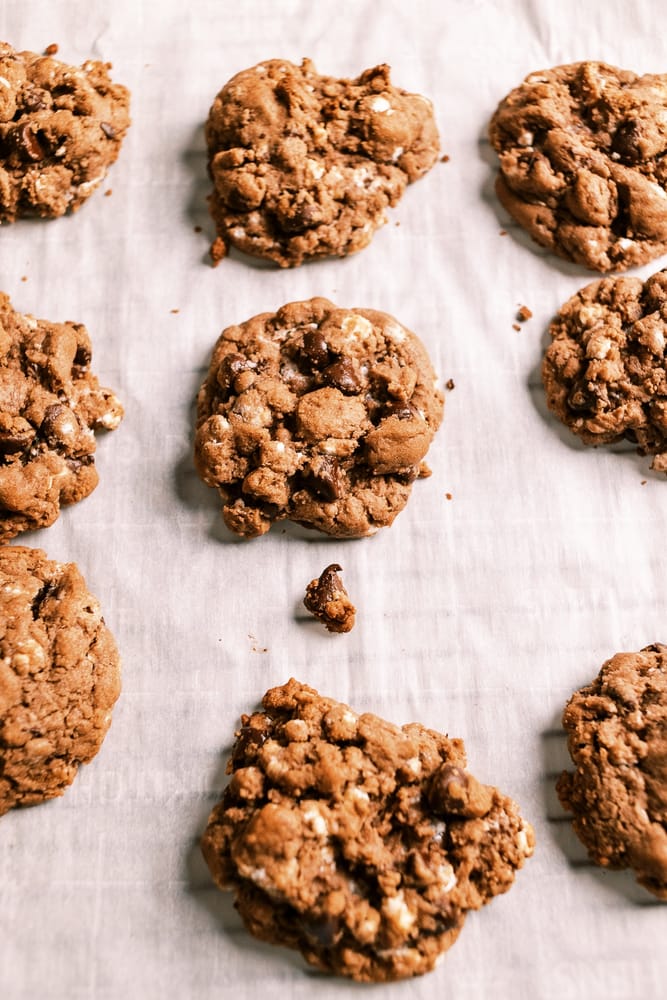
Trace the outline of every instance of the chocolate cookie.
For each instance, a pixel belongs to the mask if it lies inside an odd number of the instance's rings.
[[[420,178],[438,159],[439,141],[430,101],[391,86],[389,66],[381,65],[367,70],[355,81],[318,75],[312,62],[305,58],[300,66],[281,60],[266,61],[233,77],[218,94],[211,108],[206,128],[210,172],[215,186],[209,204],[220,237],[212,250],[215,261],[229,242],[247,253],[272,260],[284,267],[300,265],[307,258],[354,253],[369,244],[374,231],[386,221],[385,208],[397,204],[407,184]]]
[[[0,548],[0,816],[16,805],[32,805],[62,794],[75,778],[79,765],[90,761],[97,754],[110,724],[112,708],[120,692],[120,665],[115,643],[103,620],[97,600],[90,594],[76,565],[52,562],[38,549],[16,546]]]
[[[17,52],[8,43],[0,43],[0,222],[12,222],[21,216],[56,217],[77,209],[103,180],[109,167],[116,159],[129,124],[129,90],[111,82],[108,72],[110,64],[89,60],[79,68],[30,52]]]
[[[115,429],[123,414],[122,406],[110,390],[100,387],[96,378],[90,371],[91,343],[85,326],[69,322],[57,324],[14,312],[6,294],[0,292],[0,541],[6,541],[21,531],[50,525],[58,516],[61,505],[74,503],[90,494],[99,481],[93,457],[95,449],[94,428]]]
[[[410,723],[400,728],[371,714],[360,715],[292,679],[264,695],[263,710],[243,718],[228,768],[231,779],[220,804],[214,809],[202,839],[202,849],[217,885],[235,890],[235,903],[249,931],[261,939],[300,950],[308,962],[323,970],[367,981],[392,980],[428,972],[457,936],[470,909],[477,909],[511,887],[516,871],[533,851],[533,829],[521,819],[516,804],[493,787],[483,785],[467,772],[463,742]]]
[[[582,62],[533,73],[501,102],[490,123],[490,140],[500,157],[500,172],[496,186],[498,197],[509,213],[540,244],[567,259],[599,271],[622,270],[651,260],[667,250],[667,75],[640,76],[599,62]]]
[[[557,784],[557,790],[563,807],[574,814],[573,826],[595,863],[608,868],[633,868],[639,883],[660,898],[667,900],[667,645],[653,644],[636,653],[618,653],[605,663],[596,679],[573,695],[564,711],[563,724],[568,734],[569,750],[576,768],[574,773],[563,772]]]
[[[343,570],[340,565],[333,563],[326,567],[317,579],[312,580],[307,587],[303,604],[330,632],[347,633],[354,627],[356,610],[350,599],[339,575]]]
[[[651,468],[667,473],[667,271],[660,271],[644,283],[638,278],[606,278],[584,287],[564,305],[549,328],[553,341],[544,355],[542,373],[549,408],[588,445],[606,444],[626,438],[638,444],[640,453],[654,455]]]
[[[194,461],[204,482],[218,488],[223,499],[223,517],[229,530],[249,538],[265,533],[275,520],[287,518],[333,535],[355,537],[367,535],[392,522],[408,500],[413,480],[428,473],[421,464],[442,418],[443,398],[425,349],[416,336],[385,313],[361,309],[339,309],[323,297],[286,305],[275,314],[266,313],[223,331],[215,347],[208,376],[199,392]]]

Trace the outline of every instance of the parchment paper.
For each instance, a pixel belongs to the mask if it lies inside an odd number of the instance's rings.
[[[549,319],[566,299],[595,276],[544,254],[513,226],[493,198],[494,159],[486,139],[487,122],[498,101],[533,69],[594,57],[640,72],[666,71],[661,3],[653,2],[354,0],[116,1],[6,0],[0,8],[0,37],[35,51],[57,41],[65,61],[112,60],[114,78],[131,87],[133,127],[102,189],[73,217],[3,227],[0,237],[1,285],[18,309],[47,318],[85,322],[94,341],[93,368],[127,406],[124,424],[98,444],[99,488],[49,529],[19,539],[80,565],[123,651],[124,687],[105,746],[63,798],[0,820],[0,994],[3,1000],[256,997],[331,998],[359,993],[354,984],[313,976],[295,954],[259,944],[246,934],[227,897],[214,888],[196,844],[222,786],[226,754],[241,713],[253,708],[265,690],[294,676],[324,693],[400,723],[416,720],[466,739],[471,770],[515,797],[536,828],[537,848],[510,893],[469,918],[459,941],[432,975],[381,988],[386,998],[656,998],[665,994],[667,912],[625,874],[605,873],[588,866],[552,792],[554,774],[568,761],[558,719],[569,693],[592,679],[607,656],[666,639],[665,512],[667,483],[629,448],[586,450],[547,414],[538,371]],[[215,493],[199,483],[191,463],[192,404],[216,337],[223,327],[316,293],[341,304],[387,310],[423,337],[443,382],[452,377],[444,424],[429,455],[434,476],[415,485],[409,505],[392,527],[365,541],[340,542],[284,525],[250,544],[233,541],[221,525]],[[214,271],[206,260],[211,238],[203,126],[212,98],[232,74],[265,58],[305,56],[327,74],[351,76],[380,61],[391,64],[395,84],[432,98],[448,160],[412,187],[370,247],[355,256],[282,271],[233,255]],[[327,635],[300,607],[305,585],[330,561],[339,561],[359,618],[349,636]],[[518,305],[529,305],[533,318],[513,330]]]

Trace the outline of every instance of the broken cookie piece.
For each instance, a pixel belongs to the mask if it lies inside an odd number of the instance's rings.
[[[360,714],[292,679],[286,684],[266,692],[260,711],[243,717],[228,767],[231,779],[220,803],[214,808],[202,840],[203,853],[219,888],[234,890],[236,907],[249,931],[262,940],[298,949],[309,963],[324,971],[368,982],[395,980],[428,972],[459,934],[467,914],[510,888],[516,872],[534,850],[533,828],[522,819],[515,803],[492,786],[481,785],[467,770],[463,743],[414,723],[399,727],[368,713]]]
[[[111,722],[111,712],[120,691],[120,661],[113,637],[105,624],[98,601],[90,594],[76,565],[50,561],[41,550],[18,546],[0,547],[0,816],[15,806],[29,806],[60,795],[73,781],[80,765],[88,762],[97,754]]]
[[[228,243],[251,255],[270,259],[283,267],[296,266],[311,258],[349,254],[367,246],[377,228],[386,222],[385,209],[398,203],[407,185],[422,177],[438,159],[439,141],[431,104],[427,99],[392,86],[388,65],[379,65],[350,80],[319,75],[311,61],[305,58],[299,66],[283,60],[270,60],[236,74],[222,89],[212,105],[206,127],[210,172],[215,188],[208,202],[219,233],[211,252],[215,264],[223,257]]]
[[[94,430],[111,430],[117,427],[123,417],[123,408],[114,394],[101,386],[90,370],[92,347],[86,327],[74,322],[53,323],[15,312],[6,294],[0,292],[0,541],[9,540],[20,532],[50,525],[57,519],[61,506],[75,503],[89,495],[99,482],[94,462],[96,444]]]
[[[274,522],[286,518],[338,537],[362,537],[390,524],[408,501],[414,481],[428,474],[423,462],[443,415],[443,396],[425,348],[417,336],[387,314],[372,310],[339,308],[323,297],[285,305],[276,314],[265,313],[223,331],[215,345],[207,377],[199,392],[194,462],[204,483],[218,489],[223,501],[223,519],[230,530],[249,539],[266,533]]]
[[[574,772],[563,772],[557,784],[557,791],[563,807],[574,815],[573,827],[594,863],[612,869],[632,868],[639,884],[661,899],[667,900],[667,645],[657,643],[646,647],[639,652],[618,653],[605,663],[594,681],[573,694],[563,713],[563,725],[568,735],[568,746],[575,768]]]
[[[328,631],[343,633],[350,632],[354,625],[356,609],[350,600],[341,579],[338,574],[342,572],[341,566],[335,563],[326,567],[318,579],[314,579],[308,584],[303,604],[317,619],[323,623]]]
[[[129,123],[129,90],[111,81],[109,75],[110,64],[89,60],[78,68],[53,59],[51,53],[58,48],[50,45],[45,55],[15,50],[9,44],[0,42],[0,222],[12,222],[23,216],[57,217],[77,209],[102,182],[110,165],[117,159]]]

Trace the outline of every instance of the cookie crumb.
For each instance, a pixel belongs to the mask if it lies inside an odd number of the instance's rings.
[[[445,496],[447,500],[451,500],[453,499],[453,495],[451,493],[447,492],[445,495]]]
[[[448,163],[450,160],[450,156],[446,154],[445,154],[440,158],[440,162],[444,163]]]
[[[215,267],[227,256],[228,250],[227,242],[221,237],[217,237],[213,242],[210,249],[210,254],[213,267]]]
[[[308,584],[303,604],[330,632],[347,633],[354,627],[356,609],[350,600],[339,575],[343,571],[339,564],[334,563],[325,568],[318,579],[314,579]]]
[[[55,43],[51,43],[45,48],[44,53],[47,56],[53,56],[57,54],[59,50],[59,46]]]
[[[446,388],[451,391],[455,388],[455,383],[453,379],[449,378],[445,384]]]
[[[525,305],[521,305],[517,312],[517,318],[520,322],[524,322],[531,318],[533,315],[532,311]]]
[[[647,480],[642,480],[640,484],[642,486],[647,484]]]
[[[177,314],[181,311],[177,308],[174,308],[170,310],[171,315],[172,314]]]
[[[193,226],[195,234],[196,233],[200,233],[203,231],[202,226],[198,225]]]
[[[395,226],[398,227],[400,226],[400,221],[397,220],[395,223]]]
[[[106,197],[110,197],[112,194],[112,189],[108,188],[104,193],[105,198]]]
[[[519,324],[515,323],[512,325],[513,330],[517,331],[517,332],[521,330],[521,328]]]
[[[28,279],[29,278],[25,275],[23,275],[20,280],[23,282],[26,282]]]
[[[259,647],[256,642],[258,641],[254,635],[249,633],[248,637],[251,641],[251,651],[255,653],[268,653],[268,647]]]
[[[502,236],[506,236],[508,231],[503,229],[499,231],[499,235]]]

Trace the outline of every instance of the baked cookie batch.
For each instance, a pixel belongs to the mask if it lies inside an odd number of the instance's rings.
[[[297,949],[318,969],[367,981],[393,980],[427,972],[458,936],[467,914],[507,890],[534,847],[533,831],[512,800],[468,772],[463,742],[412,723],[400,727],[352,709],[293,680],[264,694],[261,709],[242,718],[228,766],[230,781],[202,837],[202,850],[218,886],[232,889],[244,923],[256,937]],[[443,417],[443,397],[424,344],[392,315],[313,298],[225,328],[217,341],[197,403],[195,463],[202,480],[219,491],[226,527],[244,538],[256,538],[285,517],[339,538],[363,537],[391,524],[407,502],[414,482],[430,473],[425,458]],[[218,234],[211,251],[217,264],[231,247],[287,267],[364,248],[405,190],[436,163],[440,146],[431,103],[392,84],[388,66],[375,66],[351,81],[320,75],[306,58],[300,66],[273,59],[235,75],[216,96],[205,128],[213,190],[209,204]],[[585,62],[532,74],[501,102],[490,123],[490,139],[499,156],[498,198],[537,242],[571,261],[604,272],[632,267],[667,252],[667,76],[639,76],[601,63]],[[40,549],[0,547],[0,812],[60,795],[101,746],[120,687],[120,660],[111,635],[76,566],[50,561]],[[640,884],[667,900],[667,647],[658,644],[610,658],[593,682],[571,696],[563,717],[575,770],[559,778],[558,795],[595,864],[633,869]],[[81,323],[53,323],[17,313],[0,292],[0,542],[54,522],[62,506],[80,501],[96,487],[94,430],[116,428],[123,415],[121,403],[91,374],[91,339]],[[667,472],[667,270],[648,279],[605,277],[576,293],[556,315],[542,366],[549,408],[588,445],[631,439],[658,471]],[[91,61],[78,68],[4,44],[0,44],[0,222],[27,216],[55,217],[77,209],[99,184],[118,155],[129,121],[129,92],[109,79],[109,65]],[[307,588],[305,606],[332,632],[348,632],[356,614],[333,562]]]

